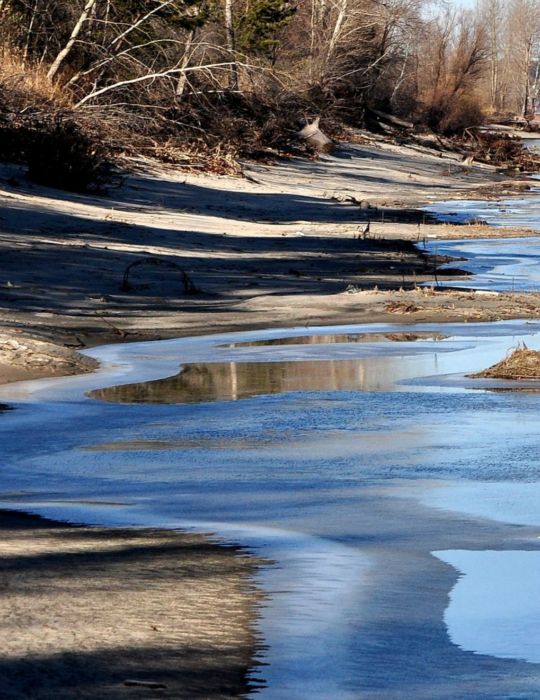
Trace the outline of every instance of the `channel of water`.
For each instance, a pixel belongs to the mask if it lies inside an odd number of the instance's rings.
[[[540,398],[532,381],[521,392],[496,391],[516,384],[467,377],[499,360],[519,342],[540,350],[540,321],[485,324],[452,324],[397,327],[379,325],[271,330],[97,348],[87,353],[101,361],[101,369],[93,375],[1,386],[0,400],[17,409],[0,414],[1,454],[0,505],[74,522],[197,529],[247,546],[276,563],[261,570],[259,583],[269,594],[259,628],[267,646],[253,678],[266,684],[255,696],[263,698],[534,698],[540,695],[540,440],[538,425]]]

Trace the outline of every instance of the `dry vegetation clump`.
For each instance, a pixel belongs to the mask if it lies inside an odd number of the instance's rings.
[[[487,162],[504,163],[517,162],[523,159],[529,152],[524,148],[523,141],[517,137],[505,134],[489,133],[476,133],[475,138],[478,150],[478,160],[482,160]]]
[[[502,167],[518,167],[522,170],[538,170],[539,161],[538,156],[532,151],[524,146],[523,140],[516,136],[502,133],[468,130],[461,141],[461,145],[474,156],[475,160]]]
[[[491,378],[520,380],[529,379],[540,379],[540,351],[530,350],[526,346],[522,346],[515,349],[503,360],[489,368],[480,372],[470,375],[472,378]]]
[[[102,191],[111,181],[113,166],[112,151],[97,124],[73,111],[68,101],[43,77],[41,67],[32,69],[24,67],[6,53],[6,60],[0,71],[0,160],[26,164],[27,176],[34,182],[73,191]]]
[[[146,136],[154,139],[159,147],[167,142],[170,156],[176,150],[184,161],[186,152],[196,161],[198,155],[230,157],[266,158],[270,155],[313,155],[314,153],[305,142],[300,141],[296,135],[305,124],[304,114],[318,114],[318,106],[288,91],[268,90],[255,90],[247,94],[233,93],[228,91],[189,96],[160,113],[153,121],[147,121],[145,128]],[[326,120],[325,127],[327,131],[333,131],[331,120]]]

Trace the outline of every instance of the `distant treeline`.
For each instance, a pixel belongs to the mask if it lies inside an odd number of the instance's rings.
[[[27,120],[18,127],[33,130],[40,114],[56,124],[55,109],[87,133],[102,129],[104,143],[175,159],[181,150],[187,159],[203,150],[214,155],[217,165],[238,152],[255,155],[267,149],[294,147],[291,134],[317,114],[331,132],[342,125],[365,126],[373,109],[392,114],[445,135],[457,134],[480,123],[494,111],[523,114],[534,110],[539,78],[540,3],[536,0],[480,0],[475,10],[456,10],[453,3],[436,3],[425,0],[54,0],[0,0],[2,64],[0,68],[0,111],[6,124],[22,114]]]

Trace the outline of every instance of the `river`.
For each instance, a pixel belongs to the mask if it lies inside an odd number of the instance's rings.
[[[0,414],[1,452],[0,505],[74,522],[197,529],[247,546],[276,563],[261,570],[259,584],[271,595],[261,614],[260,629],[267,647],[253,678],[266,684],[255,696],[268,699],[473,698],[540,698],[540,397],[533,381],[514,392],[515,383],[472,379],[466,375],[497,362],[521,342],[540,350],[540,321],[395,327],[378,325],[260,331],[96,348],[87,353],[101,362],[101,370],[90,375],[1,386],[0,398],[17,409]],[[500,246],[517,246],[519,259],[531,262],[519,279],[520,289],[538,284],[530,243],[492,241],[470,263],[478,272],[486,254],[502,259]],[[488,289],[509,282],[502,261]]]

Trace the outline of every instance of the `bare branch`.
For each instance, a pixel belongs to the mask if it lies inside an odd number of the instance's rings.
[[[152,16],[161,10],[172,4],[176,0],[166,0],[161,3],[152,10],[147,13],[136,22],[128,27],[125,31],[120,34],[109,44],[108,48],[109,50],[133,31],[139,27],[143,24]]]
[[[111,91],[125,86],[158,79],[164,78],[189,72],[202,71],[218,68],[228,68],[236,62],[223,62],[221,63],[209,64],[205,65],[180,68],[174,68],[159,72],[151,73],[131,79],[118,82],[93,91],[87,95],[76,104],[74,108],[79,108],[91,100],[96,98]],[[247,68],[252,67],[245,64],[237,64]]]

